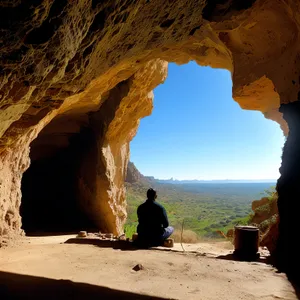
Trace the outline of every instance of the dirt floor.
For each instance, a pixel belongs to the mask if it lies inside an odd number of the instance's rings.
[[[88,299],[92,298],[109,299],[218,299],[224,300],[229,299],[297,299],[292,286],[283,274],[276,273],[275,269],[265,263],[264,257],[258,262],[240,262],[232,260],[232,246],[226,242],[204,243],[193,245],[183,245],[186,251],[184,254],[179,243],[173,249],[137,250],[127,249],[94,243],[87,240],[87,244],[64,243],[75,236],[26,237],[16,245],[0,249],[0,299],[24,298],[33,299]],[[140,263],[144,268],[134,272],[133,267]]]

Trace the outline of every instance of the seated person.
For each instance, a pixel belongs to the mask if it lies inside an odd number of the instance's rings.
[[[152,188],[147,191],[147,199],[144,203],[139,206],[137,210],[138,220],[139,223],[137,228],[138,238],[138,243],[147,246],[156,246],[163,245],[164,240],[170,237],[174,230],[169,224],[166,211],[164,207],[155,201],[157,197],[157,192]]]

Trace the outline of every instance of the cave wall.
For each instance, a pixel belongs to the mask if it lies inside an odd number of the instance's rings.
[[[300,190],[300,109],[300,101],[282,105],[280,110],[283,114],[284,119],[288,122],[289,128],[289,134],[283,149],[282,160],[282,164],[280,168],[281,177],[278,180],[276,188],[279,196],[278,201],[278,207],[280,219],[279,228],[279,235],[278,248],[275,253],[279,268],[286,271],[297,279],[299,278],[300,259],[297,256],[300,249],[298,238],[299,228],[299,218],[300,204],[299,200]]]
[[[99,111],[92,113],[90,117],[90,125],[93,129],[96,137],[96,144],[81,163],[81,174],[79,183],[80,191],[80,199],[82,207],[94,222],[104,231],[119,234],[123,232],[123,226],[126,220],[126,214],[125,189],[124,185],[129,157],[129,143],[135,135],[141,118],[151,113],[153,106],[152,102],[153,98],[152,90],[160,83],[164,81],[167,75],[167,62],[160,60],[156,60],[148,63],[127,80],[120,83],[110,91],[104,104],[100,107]]]
[[[95,221],[113,232],[120,233],[126,216],[125,209],[123,180],[129,155],[129,143],[136,131],[139,119],[151,113],[152,97],[151,90],[165,79],[167,62],[186,63],[193,59],[200,65],[228,69],[232,74],[234,99],[245,109],[260,110],[266,117],[278,122],[287,134],[288,128],[278,109],[280,104],[293,102],[299,98],[300,76],[299,35],[300,5],[297,1],[287,0],[206,1],[184,0],[167,1],[151,0],[130,1],[64,0],[48,1],[20,0],[0,2],[0,25],[2,37],[0,51],[0,235],[20,233],[21,223],[19,212],[21,197],[20,185],[23,172],[30,166],[30,144],[44,127],[55,118],[62,116],[71,119],[75,115],[89,115],[97,130],[93,164],[89,161],[95,180],[90,180],[86,165],[82,165],[80,185],[83,207]],[[100,211],[105,212],[104,221],[100,221]]]

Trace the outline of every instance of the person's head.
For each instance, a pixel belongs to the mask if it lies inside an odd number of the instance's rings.
[[[147,194],[147,198],[150,200],[156,201],[155,200],[157,197],[157,193],[154,189],[150,188],[149,190],[148,188]]]

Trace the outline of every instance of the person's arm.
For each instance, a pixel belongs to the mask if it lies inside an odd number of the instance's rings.
[[[162,207],[162,220],[163,228],[167,228],[169,225],[168,216],[167,218],[167,213],[164,207]]]

